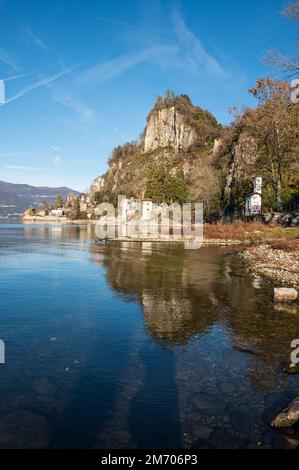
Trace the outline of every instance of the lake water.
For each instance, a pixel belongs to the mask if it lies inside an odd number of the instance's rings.
[[[295,439],[273,432],[269,427],[269,420],[299,392],[299,377],[287,375],[283,370],[290,362],[290,342],[299,336],[298,312],[275,310],[271,298],[271,286],[266,282],[248,275],[232,248],[203,248],[198,251],[189,251],[180,246],[146,243],[113,243],[95,245],[92,231],[84,227],[0,225],[0,335],[6,346],[6,364],[0,366],[0,448],[22,447],[51,448],[243,448],[251,447],[290,448],[299,444]]]

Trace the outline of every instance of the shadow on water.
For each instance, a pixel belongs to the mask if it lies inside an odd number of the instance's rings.
[[[159,348],[149,348],[140,352],[139,359],[145,368],[144,383],[132,401],[130,408],[129,423],[129,430],[133,440],[136,444],[138,448],[151,448],[155,449],[162,448],[181,448],[181,435],[178,398],[176,380],[175,357],[172,350],[166,349],[162,358]]]

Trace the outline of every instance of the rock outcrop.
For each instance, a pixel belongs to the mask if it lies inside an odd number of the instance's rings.
[[[285,409],[272,421],[271,426],[272,427],[279,430],[282,429],[286,429],[291,428],[299,423],[299,397],[298,397],[290,403],[289,406]]]
[[[90,190],[92,194],[94,194],[103,190],[105,186],[105,179],[103,177],[99,177],[95,179],[92,185]]]
[[[196,129],[187,124],[184,117],[174,106],[169,108],[165,108],[157,111],[150,114],[148,124],[145,130],[143,141],[144,152],[152,152],[159,148],[172,147],[177,154],[180,151],[187,152],[190,148],[190,147],[196,143],[197,137]]]
[[[297,249],[291,250],[293,251],[286,250],[284,245],[280,245],[278,240],[276,247],[275,244],[271,245],[261,245],[252,247],[246,250],[242,253],[240,255],[245,261],[251,271],[264,277],[272,281],[274,286],[282,286],[292,289],[292,299],[296,295],[299,288],[299,254]],[[277,299],[279,292],[282,291],[277,291]]]
[[[220,154],[223,156],[226,152],[229,159],[228,163],[221,162],[221,166],[225,169],[226,165],[227,167],[226,171],[227,173],[224,190],[224,215],[233,215],[234,211],[236,216],[239,216],[238,197],[240,192],[244,192],[241,199],[245,200],[245,195],[249,195],[252,190],[249,185],[247,188],[248,181],[252,181],[257,174],[256,165],[259,154],[257,145],[254,139],[245,133],[242,133],[234,138],[228,145],[225,140],[215,143],[215,147],[214,152],[216,156]]]
[[[161,172],[174,176],[179,171],[183,174],[192,200],[201,201],[206,203],[205,207],[211,207],[212,202],[217,200],[217,191],[221,190],[218,179],[218,172],[213,163],[213,147],[218,145],[222,128],[209,112],[193,105],[187,96],[177,96],[171,95],[164,98],[159,98],[147,117],[147,124],[141,137],[140,141],[128,143],[115,148],[109,161],[109,168],[105,175],[96,178],[91,187],[91,195],[99,202],[110,202],[115,203],[119,194],[125,194],[129,197],[133,196],[142,199],[146,197],[149,174],[153,168],[161,168]]]

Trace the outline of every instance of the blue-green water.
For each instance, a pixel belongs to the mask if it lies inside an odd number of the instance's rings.
[[[299,377],[286,375],[282,369],[289,364],[292,340],[299,337],[298,313],[275,310],[271,298],[271,285],[247,275],[241,262],[231,249],[205,248],[198,251],[188,251],[179,246],[144,243],[112,243],[95,246],[93,232],[84,227],[0,225],[0,336],[6,344],[6,365],[0,365],[0,447],[69,448],[184,448],[295,447],[297,440],[273,432],[267,423],[299,390]]]

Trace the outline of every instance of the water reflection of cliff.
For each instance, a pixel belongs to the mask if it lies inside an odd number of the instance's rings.
[[[155,338],[183,344],[191,335],[204,332],[216,321],[218,302],[213,292],[217,290],[217,284],[222,280],[226,261],[222,256],[217,257],[218,263],[211,263],[209,251],[205,250],[199,261],[193,252],[185,250],[180,247],[175,247],[145,243],[141,244],[131,243],[110,243],[95,249],[103,254],[101,261],[107,270],[107,278],[113,289],[128,299],[135,299],[139,301],[143,310],[146,327],[151,335]]]
[[[234,348],[248,355],[249,360],[262,359],[262,363],[270,365],[288,362],[290,353],[290,344],[293,339],[299,337],[298,313],[292,314],[275,310],[271,298],[271,287],[264,282],[252,279],[246,274],[240,261],[234,256],[229,256],[229,250],[213,248],[207,248],[197,251],[191,251],[178,247],[146,243],[141,244],[129,243],[110,243],[93,248],[101,254],[100,261],[107,270],[107,279],[115,291],[122,295],[124,299],[138,301],[142,307],[145,325],[150,335],[159,340],[165,340],[173,344],[186,344],[194,335],[203,334],[217,324],[227,332]],[[250,380],[257,380],[256,374],[263,376],[264,372],[260,362],[260,369],[253,367],[254,374],[251,378],[248,370]]]

